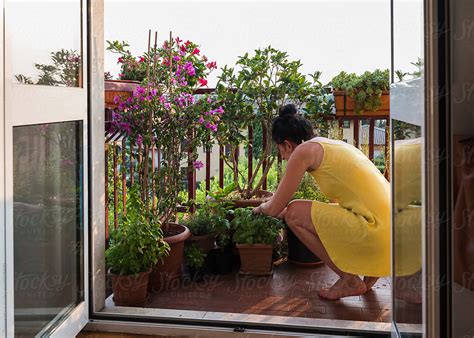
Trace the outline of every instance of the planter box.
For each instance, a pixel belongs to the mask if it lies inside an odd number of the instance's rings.
[[[386,116],[390,115],[390,95],[388,91],[383,92],[381,99],[382,106],[376,111],[365,111],[360,114],[354,113],[355,104],[353,99],[347,95],[345,91],[333,91],[334,98],[336,109],[336,116],[357,116],[361,115],[366,116]]]
[[[257,207],[264,202],[265,199],[273,196],[273,192],[271,192],[264,190],[260,190],[256,192],[255,198],[250,199],[246,200],[242,199],[241,200],[237,200],[231,201],[234,203],[234,207],[237,208]]]
[[[237,244],[241,260],[240,274],[259,275],[272,275],[273,259],[272,261],[273,246],[265,244]]]

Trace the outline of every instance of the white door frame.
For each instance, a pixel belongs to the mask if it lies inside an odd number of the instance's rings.
[[[3,247],[0,251],[0,332],[0,336],[6,337],[6,272],[5,249],[6,245],[5,238],[6,223],[5,214],[5,186],[4,159],[5,161],[4,152],[5,148],[4,129],[4,105],[5,101],[4,82],[4,62],[3,57],[4,43],[4,39],[0,38],[0,116],[0,196],[0,247]],[[1,2],[2,8],[2,14],[0,17],[0,37],[3,37],[4,35],[4,17],[3,15],[4,1]]]
[[[12,83],[12,77],[11,56],[8,51],[0,54],[2,58],[5,54],[5,62],[0,62],[5,68],[1,75],[2,83],[4,87],[5,101],[4,108],[5,124],[1,125],[4,119],[0,119],[0,138],[5,131],[5,155],[0,148],[0,197],[4,197],[5,202],[0,207],[0,218],[5,207],[5,238],[2,231],[0,237],[0,243],[5,243],[5,252],[0,253],[0,260],[6,258],[6,285],[1,285],[5,291],[6,299],[6,305],[1,307],[6,311],[5,332],[0,328],[0,332],[9,337],[14,337],[14,300],[13,215],[13,126],[53,122],[62,122],[79,120],[83,122],[83,142],[82,146],[83,154],[83,246],[84,300],[72,309],[65,318],[50,331],[51,337],[64,337],[75,336],[89,320],[89,219],[88,200],[89,192],[88,128],[88,32],[88,0],[81,0],[82,37],[81,41],[82,55],[82,88],[63,88],[33,85],[18,85]],[[5,49],[10,48],[10,39],[16,38],[8,36],[8,2],[3,0],[4,15],[2,19],[1,30]],[[3,293],[0,297],[0,305],[3,305]],[[1,187],[5,178],[5,188]],[[0,285],[3,277],[0,273]],[[5,25],[2,23],[5,17]],[[7,30],[3,31],[4,25]],[[4,160],[5,166],[1,165]]]

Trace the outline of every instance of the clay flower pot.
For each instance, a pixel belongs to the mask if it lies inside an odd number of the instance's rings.
[[[169,255],[165,257],[154,266],[150,275],[149,290],[155,292],[161,290],[170,282],[181,277],[182,273],[182,265],[184,253],[184,247],[185,241],[189,238],[191,234],[188,228],[182,225],[174,223],[170,223],[164,226],[163,230],[164,234],[164,240],[169,244],[170,248]]]
[[[291,263],[301,267],[306,267],[310,268],[321,264],[323,262],[307,248],[292,231],[288,226],[286,229],[287,233],[288,251],[288,259]]]
[[[151,272],[151,269],[136,275],[121,275],[111,274],[112,278],[113,300],[116,306],[134,306],[139,307],[144,306],[148,299],[148,286],[149,276]]]
[[[215,233],[211,233],[209,234],[196,236],[192,235],[186,240],[186,245],[190,246],[194,245],[199,248],[205,253],[207,253],[214,249],[215,239],[216,235]]]
[[[273,193],[268,191],[263,190],[259,190],[252,199],[244,200],[246,199],[235,200],[231,202],[233,202],[235,207],[237,208],[256,207],[263,203],[265,199],[273,196]]]
[[[272,260],[273,246],[265,244],[236,244],[239,251],[241,261],[240,274],[259,275],[268,275],[272,274],[272,267],[273,265]]]

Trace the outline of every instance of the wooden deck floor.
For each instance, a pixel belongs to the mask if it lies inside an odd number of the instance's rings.
[[[349,297],[336,301],[329,301],[319,298],[317,291],[320,287],[332,285],[337,279],[337,275],[324,265],[313,268],[301,268],[286,262],[274,268],[274,273],[272,277],[261,277],[241,276],[236,273],[223,276],[211,276],[198,284],[185,278],[180,283],[176,281],[168,285],[161,292],[151,295],[149,302],[145,307],[152,308],[224,312],[330,319],[379,322],[390,322],[391,316],[391,290],[389,282],[386,278],[380,279],[371,291],[361,296]],[[403,310],[406,323],[416,323],[421,322],[421,312],[418,306],[407,305]]]

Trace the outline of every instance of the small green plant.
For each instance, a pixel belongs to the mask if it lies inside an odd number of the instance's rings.
[[[365,111],[377,111],[381,106],[381,98],[383,91],[389,90],[390,82],[389,69],[383,70],[377,69],[372,72],[367,71],[360,75],[359,76],[354,73],[347,73],[343,71],[336,76],[331,80],[331,84],[334,90],[339,91],[344,91],[354,100],[355,104],[354,111],[359,114],[363,113]]]
[[[230,228],[229,221],[225,217],[225,213],[220,210],[216,210],[221,207],[216,203],[216,206],[205,205],[200,209],[190,216],[185,222],[185,224],[189,229],[194,236],[206,235],[214,232],[217,233],[225,231]]]
[[[106,252],[106,261],[112,272],[119,275],[133,275],[147,270],[169,253],[169,245],[164,241],[160,223],[150,213],[141,199],[138,186],[134,186],[128,193],[127,208],[127,214],[123,215],[118,229],[111,232],[110,245]]]
[[[235,230],[233,240],[240,244],[273,244],[275,243],[280,232],[284,226],[282,221],[273,217],[253,214],[251,209],[240,208],[235,210],[234,217],[232,225]]]
[[[198,269],[203,266],[206,255],[201,249],[194,245],[185,248],[184,259],[186,265],[191,268]]]
[[[329,202],[329,200],[321,191],[313,178],[306,172],[295,194],[294,193],[293,199],[300,199],[313,200],[323,202]]]

